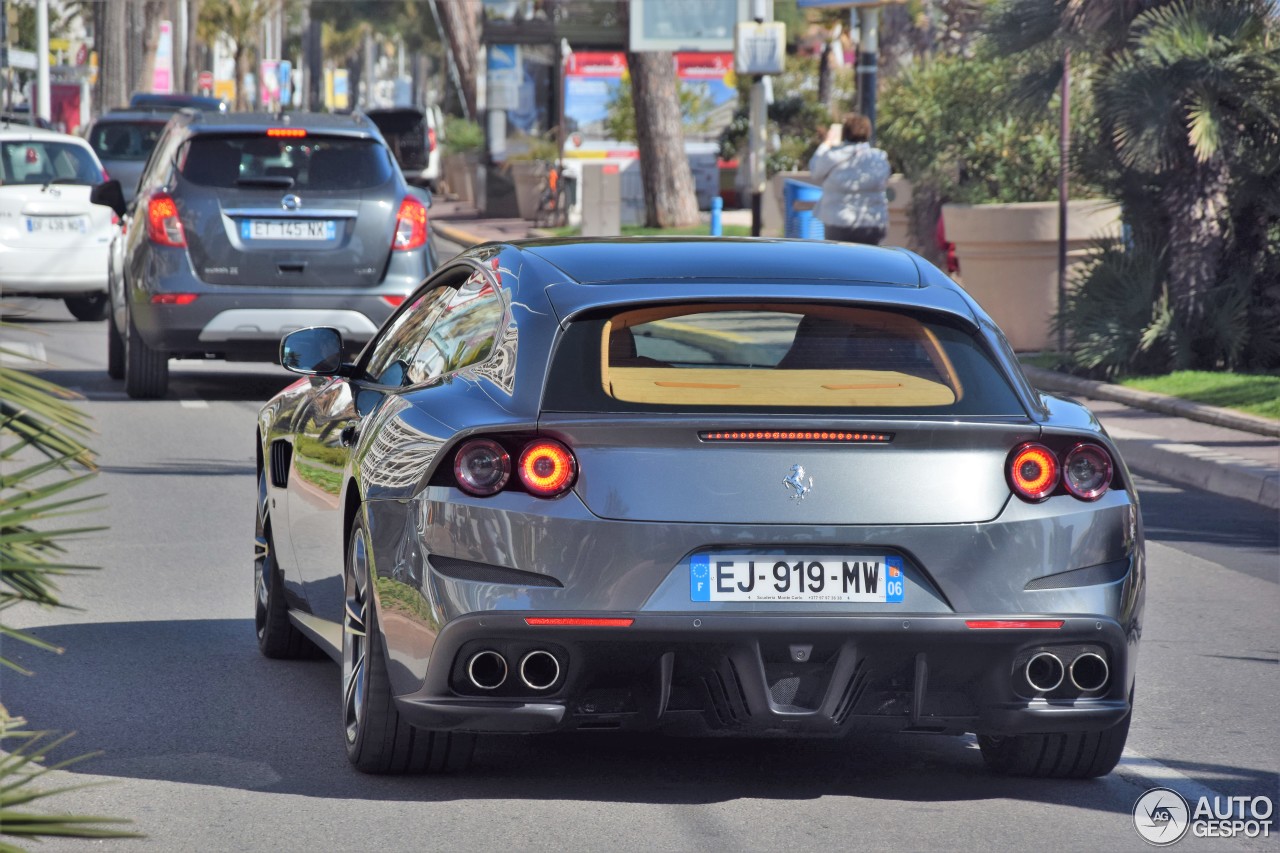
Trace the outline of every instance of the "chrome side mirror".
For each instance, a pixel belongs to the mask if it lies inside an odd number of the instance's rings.
[[[333,327],[310,327],[294,331],[284,336],[280,346],[280,364],[286,369],[299,374],[310,376],[340,376],[343,371],[343,343],[341,333]]]

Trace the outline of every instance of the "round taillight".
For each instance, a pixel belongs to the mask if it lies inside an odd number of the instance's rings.
[[[1020,446],[1014,451],[1009,464],[1009,477],[1013,488],[1018,495],[1026,500],[1037,502],[1045,499],[1056,489],[1058,481],[1058,462],[1052,451],[1043,445],[1031,443]]]
[[[502,489],[508,481],[511,473],[510,456],[502,446],[490,439],[472,439],[462,445],[455,457],[454,472],[459,487],[467,493],[481,497],[493,495]]]
[[[1090,501],[1100,498],[1107,490],[1112,478],[1113,464],[1108,452],[1099,445],[1082,443],[1074,446],[1065,456],[1063,466],[1063,481],[1066,488],[1072,495],[1080,499]]]
[[[576,475],[576,460],[568,448],[556,441],[544,439],[535,441],[526,446],[520,457],[519,466],[520,479],[530,492],[541,497],[553,497],[563,493],[571,486]]]

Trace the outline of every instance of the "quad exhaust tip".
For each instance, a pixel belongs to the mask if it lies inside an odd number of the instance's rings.
[[[1039,692],[1048,693],[1058,688],[1064,679],[1065,671],[1062,661],[1054,654],[1047,652],[1040,652],[1031,657],[1025,668],[1025,676],[1029,684]]]
[[[467,674],[470,681],[475,687],[486,690],[496,689],[504,683],[508,674],[508,668],[505,658],[497,652],[492,650],[483,650],[473,655],[470,659],[467,666]]]
[[[1070,667],[1070,678],[1073,685],[1082,692],[1092,692],[1102,689],[1106,684],[1109,678],[1109,667],[1104,658],[1094,653],[1086,653],[1075,658]]]
[[[560,674],[560,664],[554,655],[544,650],[533,650],[524,655],[519,664],[519,673],[522,683],[533,690],[545,690],[550,688],[558,681]]]

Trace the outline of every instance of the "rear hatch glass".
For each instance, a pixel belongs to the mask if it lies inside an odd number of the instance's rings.
[[[378,140],[306,134],[295,137],[270,136],[266,133],[196,136],[179,152],[178,165],[182,180],[180,208],[193,264],[202,280],[219,284],[333,286],[372,285],[381,280],[390,254],[400,200],[395,168],[386,148]]]
[[[165,127],[165,122],[100,122],[94,126],[88,137],[88,141],[100,158],[105,161],[124,161],[142,163],[149,157]]]
[[[101,170],[90,152],[79,144],[36,139],[0,142],[0,184],[9,185],[20,184],[31,185],[64,184],[91,186],[103,181]]]
[[[366,113],[383,135],[395,158],[403,169],[421,169],[426,167],[429,150],[425,115],[417,109],[373,110]]]
[[[1002,372],[970,330],[941,317],[848,305],[776,303],[747,305],[695,304],[644,307],[573,321],[561,337],[544,394],[541,427],[567,438],[578,457],[580,474],[575,490],[591,511],[602,517],[642,521],[728,523],[878,524],[965,523],[993,519],[1010,496],[1003,474],[1008,450],[1028,434],[1028,417]],[[784,487],[787,478],[813,488],[798,513],[794,494]]]

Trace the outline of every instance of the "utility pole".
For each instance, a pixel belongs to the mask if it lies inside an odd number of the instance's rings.
[[[37,0],[36,12],[37,16],[37,89],[36,105],[40,119],[47,121],[52,120],[49,56],[49,35],[48,0]]]
[[[762,210],[767,181],[767,146],[768,138],[767,93],[764,75],[754,75],[749,104],[749,168],[751,188],[752,236],[760,236],[762,232]],[[757,23],[763,23],[768,13],[766,0],[752,0],[752,19]]]
[[[1066,48],[1063,57],[1063,74],[1061,84],[1060,125],[1059,206],[1057,308],[1060,313],[1067,302],[1067,238],[1068,216],[1068,177],[1070,150],[1070,49]],[[1066,351],[1066,330],[1064,324],[1058,324],[1058,343],[1059,358],[1063,357]]]
[[[878,81],[878,27],[880,8],[875,6],[857,8],[852,14],[858,15],[860,35],[856,69],[859,112],[870,120],[872,128],[871,143],[875,142],[877,89]]]

